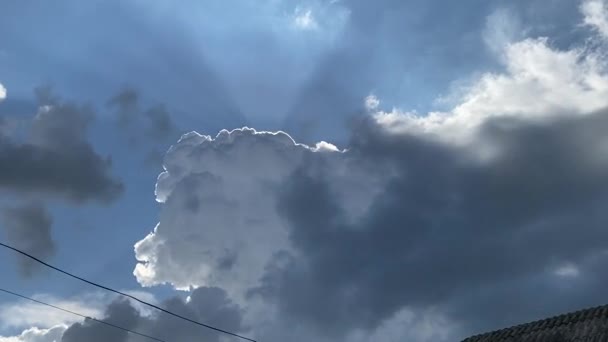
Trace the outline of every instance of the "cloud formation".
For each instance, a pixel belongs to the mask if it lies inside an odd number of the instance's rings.
[[[6,97],[6,89],[0,82],[0,102],[2,102]]]
[[[389,112],[377,111],[375,117],[391,130],[414,134],[433,135],[437,138],[455,143],[466,143],[486,120],[494,118],[522,118],[533,121],[537,121],[561,115],[585,115],[599,110],[605,107],[608,96],[608,70],[603,59],[603,50],[595,51],[579,47],[569,50],[560,50],[550,47],[547,38],[529,39],[507,44],[503,51],[503,61],[506,69],[506,73],[486,73],[465,88],[460,90],[461,94],[456,100],[457,104],[449,112],[432,112],[422,116],[415,113],[396,110]]]
[[[332,194],[330,185],[318,168],[306,164],[287,179],[279,203],[280,212],[289,222],[290,240],[298,253],[283,258],[281,267],[269,269],[256,293],[273,301],[291,316],[310,321],[327,333],[342,333],[357,329],[374,330],[401,308],[427,309],[438,306],[469,329],[494,328],[550,314],[590,305],[601,298],[590,294],[599,292],[602,284],[596,281],[592,263],[606,264],[605,242],[608,238],[602,224],[608,217],[603,214],[608,190],[603,174],[608,170],[608,163],[602,151],[608,142],[602,132],[608,128],[608,112],[602,111],[583,118],[553,120],[539,125],[525,120],[494,120],[487,122],[478,142],[500,147],[491,160],[477,161],[473,152],[409,135],[393,136],[374,126],[364,129],[350,147],[350,152],[383,169],[397,171],[363,217],[353,225],[341,207],[342,197]],[[576,267],[578,276],[564,277],[564,266]],[[568,304],[550,301],[559,298],[569,298]],[[471,289],[482,289],[475,296]],[[471,306],[471,302],[488,304]]]
[[[360,106],[373,113],[353,127],[346,151],[295,144],[285,133],[259,133],[248,129],[220,132],[216,138],[189,133],[170,149],[165,159],[165,171],[159,176],[155,196],[164,205],[156,230],[134,246],[139,263],[134,274],[144,286],[169,282],[179,289],[210,284],[226,288],[229,294],[252,311],[258,305],[273,308],[275,320],[309,333],[295,336],[278,328],[267,336],[290,336],[293,341],[314,338],[336,340],[387,338],[386,324],[396,317],[426,317],[427,326],[446,326],[437,336],[423,335],[424,323],[418,326],[417,340],[454,340],[466,335],[601,303],[608,259],[605,205],[608,195],[606,147],[608,123],[608,73],[598,48],[574,47],[565,50],[551,45],[548,39],[540,37],[508,42],[501,54],[504,71],[483,74],[453,95],[454,105],[447,111],[424,115],[400,110],[384,111],[382,102],[374,96],[360,97]]]
[[[56,247],[51,235],[52,218],[45,208],[41,203],[31,202],[16,207],[6,208],[1,211],[1,219],[2,226],[7,243],[30,254],[42,259],[47,259],[53,255]],[[21,273],[26,276],[30,276],[35,268],[38,264],[29,259],[18,256]]]
[[[68,326],[81,320],[80,317],[29,301],[18,300],[20,301],[4,302],[0,305],[0,327],[4,328],[19,329],[34,327],[42,329],[48,329],[57,326]],[[99,317],[103,312],[104,307],[111,301],[105,297],[97,293],[90,293],[68,298],[60,298],[56,296],[41,294],[32,295],[32,298],[72,311],[93,317]]]
[[[10,337],[4,337],[0,336],[0,342],[57,342],[61,341],[63,333],[67,327],[62,325],[60,325],[47,329],[31,328],[24,331],[19,335]]]
[[[604,0],[587,0],[582,2],[581,7],[581,11],[584,16],[584,24],[589,26],[595,30],[602,36],[606,39],[608,39],[608,3]]]
[[[351,119],[363,115],[360,99],[373,92],[387,103],[389,108],[406,106],[410,109],[424,112],[444,107],[433,103],[438,95],[447,93],[451,82],[459,81],[465,75],[496,67],[495,53],[502,48],[500,39],[521,39],[524,33],[534,36],[551,36],[555,42],[566,48],[572,44],[573,27],[579,20],[577,10],[578,2],[569,0],[554,0],[549,7],[543,0],[526,0],[508,1],[498,0],[451,3],[433,0],[403,2],[391,0],[382,0],[372,3],[362,0],[333,1],[332,4],[350,13],[338,41],[318,59],[318,63],[289,109],[284,128],[300,141],[310,142],[329,136],[346,140],[348,136],[348,124]],[[494,21],[493,34],[487,34],[487,15]],[[519,32],[516,22],[526,32]]]
[[[0,189],[20,194],[30,194],[57,195],[73,202],[80,203],[92,200],[104,203],[111,202],[121,195],[124,185],[110,173],[111,164],[110,159],[97,154],[87,139],[87,129],[94,117],[94,113],[91,107],[62,101],[50,92],[49,88],[40,88],[37,92],[39,104],[38,112],[29,125],[27,138],[23,141],[0,137],[0,167],[3,171],[0,175]]]
[[[193,132],[185,135],[166,154],[163,165],[166,171],[159,176],[156,188],[156,199],[163,204],[161,211],[161,221],[150,235],[135,245],[136,258],[140,261],[135,270],[135,275],[142,284],[148,286],[167,282],[185,290],[191,286],[222,286],[234,294],[235,286],[242,293],[247,284],[253,284],[276,248],[286,244],[286,235],[275,212],[273,198],[277,181],[288,175],[299,160],[310,154],[336,154],[336,147],[326,143],[321,143],[314,147],[296,144],[286,133],[258,132],[252,129],[244,128],[231,131],[222,131],[214,138]]]
[[[293,127],[305,129],[309,121],[331,131],[344,116],[365,116],[352,129],[345,151],[323,142],[313,146],[298,144],[284,132],[260,132],[246,128],[221,132],[215,137],[188,132],[167,152],[156,186],[156,198],[162,205],[160,220],[152,232],[135,245],[135,277],[144,287],[167,283],[180,290],[191,290],[191,301],[171,300],[165,305],[197,315],[209,314],[209,308],[221,308],[219,323],[241,331],[247,324],[260,323],[252,333],[273,340],[361,341],[408,337],[417,341],[446,341],[484,330],[597,304],[606,281],[607,249],[605,228],[608,195],[606,147],[608,79],[601,45],[556,47],[547,37],[522,38],[513,32],[508,11],[457,31],[446,30],[440,37],[465,45],[477,26],[505,20],[504,27],[471,45],[496,43],[491,52],[499,58],[500,69],[477,76],[448,99],[454,103],[443,111],[423,114],[397,109],[386,111],[392,101],[369,95],[378,93],[373,85],[382,83],[384,62],[399,54],[387,55],[373,48],[392,40],[374,41],[373,36],[394,35],[437,12],[435,2],[397,22],[377,7],[362,1],[349,1],[348,29],[338,48],[327,56],[293,107]],[[7,146],[29,146],[57,152],[88,144],[83,134],[64,130],[68,122],[83,132],[91,118],[86,107],[66,104],[42,92],[40,112],[25,143],[8,140]],[[127,303],[118,301],[107,307],[106,317],[175,340],[190,338],[195,332],[170,325],[160,317],[143,315]],[[126,340],[126,335],[104,335],[90,321],[72,325],[62,337],[67,340]],[[138,94],[128,90],[112,100],[125,124],[137,109]],[[604,8],[589,0],[581,7],[584,23],[601,35]],[[424,49],[418,58],[451,63],[459,58],[476,64],[478,49],[470,48],[460,56]],[[139,116],[151,122],[151,135],[162,136],[170,125],[166,110],[160,108]],[[98,198],[70,188],[65,184],[55,187],[78,201]],[[400,2],[386,1],[385,6],[401,10]],[[50,121],[46,113],[55,111],[60,119]],[[299,13],[312,20],[317,11]],[[14,179],[3,184],[19,185]]]
[[[148,316],[143,316],[128,301],[119,299],[111,303],[105,310],[103,320],[116,325],[168,341],[190,341],[195,339],[213,342],[223,341],[223,336],[219,333],[158,312]],[[216,288],[199,288],[192,291],[186,302],[176,296],[161,304],[164,308],[195,320],[233,332],[242,332],[247,330],[242,324],[241,309],[230,301],[223,290]],[[89,320],[71,325],[63,334],[61,342],[101,341],[130,342],[131,338],[127,332],[115,329],[109,329],[105,326]]]

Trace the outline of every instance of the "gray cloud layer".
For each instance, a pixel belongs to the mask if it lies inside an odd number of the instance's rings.
[[[116,200],[122,193],[124,189],[123,183],[111,174],[111,160],[99,155],[88,140],[87,133],[95,114],[91,107],[63,101],[53,94],[50,88],[39,88],[36,92],[38,100],[38,111],[32,121],[17,121],[17,112],[0,119],[0,189],[4,194],[11,193],[10,199],[35,197],[39,200],[49,200],[64,199],[76,205],[91,201],[108,204]],[[51,215],[41,201],[4,211],[4,227],[8,243],[43,259],[47,259],[54,254],[55,245],[51,237]],[[30,275],[34,269],[32,263],[20,258],[21,272],[25,275]],[[26,128],[24,132],[19,128]],[[23,108],[16,106],[18,110]]]
[[[497,147],[496,156],[483,162],[472,162],[468,151],[413,136],[392,136],[370,124],[363,125],[352,140],[350,153],[363,164],[397,172],[360,221],[350,224],[341,206],[341,199],[332,193],[324,175],[331,172],[321,165],[305,163],[287,180],[279,202],[280,211],[290,225],[290,239],[296,249],[296,256],[281,256],[284,267],[274,267],[264,276],[261,287],[253,291],[275,301],[288,315],[311,322],[327,333],[341,334],[356,328],[374,329],[400,309],[439,307],[464,326],[465,331],[478,331],[520,322],[550,314],[605,302],[600,295],[605,274],[595,271],[607,262],[608,178],[608,161],[606,157],[608,113],[604,111],[581,118],[559,118],[537,123],[527,121],[494,119],[487,122],[481,130],[479,143]],[[565,265],[576,271],[565,272]]]
[[[128,301],[118,300],[107,306],[104,321],[146,334],[163,340],[176,342],[198,340],[212,342],[219,342],[223,336],[219,333],[161,313],[155,313],[151,316],[142,316]],[[177,297],[172,298],[161,304],[164,308],[195,320],[226,330],[236,332],[248,331],[242,324],[241,309],[227,298],[225,292],[218,288],[210,287],[196,288],[191,294],[189,301],[185,302]],[[61,341],[65,342],[100,341],[122,342],[139,340],[139,337],[130,337],[126,332],[115,329],[110,329],[94,321],[86,321],[71,326],[64,333]]]

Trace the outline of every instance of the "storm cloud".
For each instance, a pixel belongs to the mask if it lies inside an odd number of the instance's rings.
[[[352,225],[341,207],[342,198],[333,195],[324,175],[331,170],[318,171],[319,165],[304,164],[288,178],[278,202],[280,211],[290,224],[290,239],[297,252],[279,268],[274,268],[264,276],[261,287],[254,291],[270,299],[298,319],[310,320],[327,332],[336,333],[363,327],[373,330],[403,307],[421,309],[440,307],[474,331],[495,328],[591,305],[602,299],[595,296],[603,285],[593,269],[608,262],[606,251],[608,183],[603,175],[608,171],[607,144],[608,112],[603,111],[578,119],[561,119],[535,124],[514,120],[491,120],[481,130],[479,143],[500,146],[491,160],[473,162],[469,151],[409,136],[391,136],[372,126],[362,127],[348,150],[363,162],[397,171],[380,195],[376,196],[363,218]],[[563,302],[553,298],[569,298]]]

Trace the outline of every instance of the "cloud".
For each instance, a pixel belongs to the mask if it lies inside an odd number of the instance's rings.
[[[42,259],[47,259],[53,255],[55,251],[55,244],[51,236],[52,219],[46,208],[40,203],[32,202],[15,207],[2,209],[2,225],[7,242],[11,245],[35,256]],[[19,256],[19,262],[22,273],[27,276],[31,275],[35,267],[40,266],[29,259]]]
[[[0,102],[2,102],[6,97],[6,89],[0,82]]]
[[[5,337],[0,336],[0,342],[11,342],[60,341],[64,331],[70,327],[83,321],[82,317],[58,310],[54,308],[27,301],[19,300],[19,301],[0,303],[0,329],[12,331],[19,329],[25,329],[19,336]],[[121,297],[111,294],[99,292],[91,292],[68,298],[61,298],[46,294],[35,294],[31,298],[90,317],[102,318],[112,303],[123,301]],[[129,299],[125,304],[131,310],[135,310],[136,315],[143,320],[149,319],[158,312],[142,304]],[[122,290],[124,292],[151,303],[159,305],[156,297],[150,293],[138,290]],[[109,329],[102,326],[103,331]]]
[[[433,102],[436,98],[448,92],[450,83],[484,70],[498,70],[496,55],[503,48],[502,43],[519,40],[525,36],[550,36],[556,45],[566,49],[578,40],[580,31],[572,30],[579,20],[578,1],[554,0],[549,7],[544,0],[518,0],[505,2],[501,0],[453,2],[430,0],[401,1],[383,0],[372,2],[361,0],[333,1],[335,7],[349,14],[339,37],[317,60],[317,66],[302,85],[301,90],[289,109],[283,128],[299,141],[310,142],[330,136],[342,142],[348,139],[349,124],[353,117],[363,116],[360,100],[372,92],[386,103],[388,107],[404,107],[421,112],[445,109]]]
[[[390,112],[377,111],[376,119],[391,130],[426,135],[434,135],[439,139],[448,140],[454,143],[464,143],[473,136],[478,128],[488,119],[504,117],[534,120],[541,120],[564,113],[564,115],[585,115],[599,110],[606,106],[608,95],[608,69],[602,59],[602,51],[592,51],[582,48],[574,48],[570,50],[560,50],[552,48],[546,38],[531,38],[508,44],[504,50],[505,73],[485,73],[464,90],[456,106],[448,112],[432,112],[425,116],[394,110]]]
[[[608,77],[599,51],[574,46],[565,50],[550,45],[547,38],[530,38],[506,44],[503,57],[504,71],[484,74],[460,91],[457,103],[447,111],[425,115],[397,110],[385,113],[377,96],[361,97],[358,103],[373,113],[353,126],[346,151],[316,150],[296,143],[284,133],[257,132],[247,129],[220,132],[215,138],[194,133],[184,135],[165,157],[165,171],[157,178],[156,199],[163,204],[160,221],[153,232],[134,246],[139,263],[134,273],[143,286],[167,283],[181,289],[199,285],[219,286],[246,309],[270,308],[268,318],[247,314],[247,321],[271,321],[259,331],[272,339],[349,341],[353,339],[387,338],[395,331],[395,320],[412,324],[412,340],[454,340],[484,330],[497,328],[601,303],[608,259],[605,205],[608,195],[606,150],[608,146]],[[279,321],[293,332],[280,328]]]
[[[477,160],[474,152],[412,135],[392,135],[373,125],[363,129],[348,150],[381,170],[397,172],[389,180],[382,193],[374,198],[367,212],[354,223],[341,207],[342,197],[336,195],[324,174],[332,172],[307,164],[287,178],[279,202],[280,210],[289,223],[290,239],[296,252],[278,267],[268,269],[259,288],[253,291],[282,308],[282,312],[312,323],[327,334],[342,334],[358,329],[373,331],[402,308],[409,307],[416,311],[437,307],[452,320],[462,320],[462,325],[474,330],[493,328],[593,304],[601,298],[586,294],[598,292],[602,283],[589,281],[595,275],[581,269],[576,289],[561,289],[552,274],[568,262],[584,266],[590,258],[599,258],[606,263],[604,242],[608,237],[601,224],[608,216],[601,214],[608,190],[603,174],[608,170],[608,164],[601,152],[608,142],[602,132],[608,128],[608,114],[604,111],[582,117],[551,120],[540,125],[526,120],[489,120],[481,131],[478,143],[499,146],[499,150],[491,160]],[[568,303],[552,303],[551,298],[569,298]],[[495,304],[487,307],[469,306],[484,301]],[[484,289],[479,296],[470,294],[472,289]],[[508,301],[516,301],[520,307],[505,306]],[[506,307],[497,313],[496,307]]]
[[[24,328],[37,327],[47,329],[55,326],[68,325],[80,321],[80,317],[49,307],[28,301],[19,301],[15,302],[6,302],[0,305],[0,327],[7,328]],[[99,317],[103,311],[108,299],[99,294],[88,294],[82,295],[77,298],[59,298],[54,296],[42,294],[33,295],[33,298],[68,310],[92,317]]]
[[[581,307],[597,305],[601,283],[591,270],[607,262],[604,242],[608,237],[601,227],[604,200],[608,197],[608,186],[602,174],[608,171],[604,151],[608,143],[603,132],[608,126],[608,74],[599,51],[575,47],[567,51],[551,47],[546,38],[530,39],[508,44],[504,51],[505,73],[486,73],[463,92],[459,102],[450,111],[422,116],[414,112],[376,110],[372,120],[365,120],[353,133],[347,154],[359,160],[358,165],[373,165],[387,175],[387,184],[356,222],[342,208],[343,197],[338,196],[327,176],[333,170],[306,162],[285,180],[278,203],[283,217],[287,219],[294,254],[281,254],[279,266],[269,267],[259,287],[249,292],[274,302],[284,314],[310,322],[326,334],[344,336],[354,330],[374,331],[404,307],[418,313],[434,306],[461,330],[455,336],[517,323]],[[368,98],[365,104],[373,111],[381,104]],[[553,298],[569,298],[569,304],[556,303]],[[478,295],[471,294],[472,289],[482,289]],[[487,303],[473,307],[469,303]]]
[[[608,40],[608,3],[604,0],[586,0],[582,2],[580,9],[584,17],[584,24],[594,29],[599,34]]]
[[[380,100],[374,95],[370,95],[365,98],[365,107],[368,111],[372,111],[377,110],[380,104]]]
[[[171,147],[164,160],[165,171],[159,176],[156,188],[156,198],[162,205],[160,222],[152,233],[135,245],[136,258],[140,261],[134,272],[139,282],[147,286],[169,282],[178,288],[187,289],[191,286],[223,286],[233,295],[238,287],[241,294],[248,283],[253,285],[277,246],[286,246],[286,234],[275,212],[273,198],[278,181],[289,174],[302,158],[315,153],[326,155],[336,153],[336,147],[327,143],[321,143],[314,147],[296,144],[286,133],[258,132],[252,129],[244,128],[231,131],[222,131],[214,138],[192,132],[183,136],[177,144]]]
[[[143,316],[126,300],[115,300],[106,309],[102,320],[167,341],[190,341],[194,339],[200,339],[206,341],[221,341],[223,336],[219,333],[161,313],[156,313],[150,316]],[[169,310],[190,318],[228,331],[239,332],[248,331],[242,324],[241,309],[230,301],[223,290],[216,288],[198,288],[193,291],[186,302],[175,296],[167,300],[161,305]],[[99,341],[131,341],[128,333],[120,330],[110,329],[95,322],[86,320],[72,325],[63,333],[62,342]]]
[[[482,33],[483,40],[487,47],[494,53],[499,55],[503,53],[503,49],[511,43],[518,41],[525,37],[525,31],[522,27],[521,21],[517,15],[512,9],[500,8],[494,11],[487,17],[484,29]]]
[[[56,342],[60,341],[64,331],[66,330],[67,326],[59,325],[48,329],[30,328],[23,331],[20,335],[11,337],[4,337],[0,336],[0,342]]]
[[[39,110],[29,126],[29,133],[25,141],[18,141],[0,138],[0,166],[3,171],[0,175],[0,189],[8,190],[15,193],[24,194],[33,193],[47,195],[57,195],[76,203],[93,200],[103,203],[111,202],[121,195],[125,186],[110,174],[111,163],[109,158],[104,158],[95,152],[92,146],[87,140],[87,129],[95,114],[89,106],[62,101],[50,92],[50,89],[40,88],[37,92],[39,103]]]
[[[591,279],[589,258],[602,257],[601,203],[608,193],[608,185],[601,176],[608,166],[599,152],[607,144],[603,132],[607,127],[606,112],[583,115],[558,115],[540,123],[521,118],[487,120],[476,134],[477,144],[501,147],[492,159],[478,159],[475,148],[452,146],[428,136],[392,132],[373,119],[357,129],[347,152],[313,153],[311,148],[295,144],[286,135],[240,130],[222,133],[214,139],[193,133],[186,135],[166,156],[167,173],[158,178],[157,197],[163,204],[162,219],[154,233],[136,245],[137,256],[143,263],[135,272],[144,285],[167,282],[184,289],[193,284],[211,284],[224,287],[237,298],[262,275],[262,283],[254,285],[247,300],[260,296],[279,307],[280,316],[293,318],[284,324],[309,325],[322,336],[345,336],[375,333],[394,315],[407,308],[416,319],[435,306],[431,323],[454,327],[445,332],[471,331],[513,322],[513,318],[491,313],[492,307],[467,308],[463,298],[475,302],[469,293],[470,287],[486,287],[481,299],[503,306],[509,296],[532,296],[536,285],[543,287],[544,297],[533,294],[542,304],[509,309],[516,319],[532,318],[588,304],[596,297],[561,289],[554,276],[564,265],[577,264],[580,276],[561,281],[574,282]],[[568,305],[550,302],[557,294],[572,299]],[[588,294],[599,290],[600,282],[584,284]],[[255,190],[256,183],[271,190],[266,196]],[[526,250],[531,254],[510,256],[512,250]],[[266,243],[258,250],[251,244],[253,239]],[[287,229],[288,242],[276,238]],[[244,223],[237,222],[241,217],[249,219]]]

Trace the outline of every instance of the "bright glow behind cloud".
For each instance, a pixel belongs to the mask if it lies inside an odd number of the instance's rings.
[[[4,100],[6,97],[6,89],[0,82],[0,102]]]

